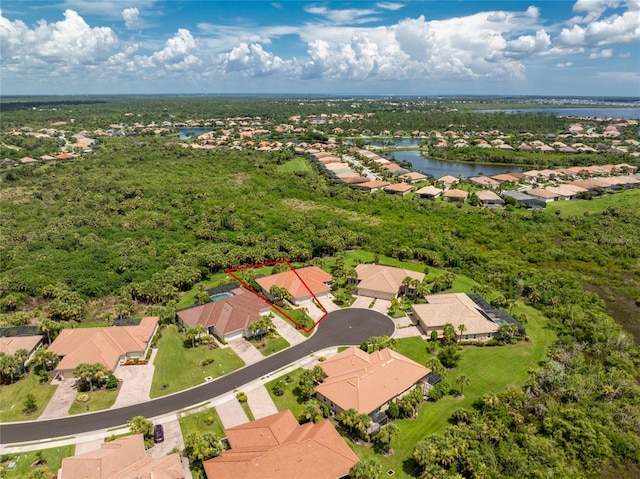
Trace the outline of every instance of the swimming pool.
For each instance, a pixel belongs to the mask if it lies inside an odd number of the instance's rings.
[[[222,293],[218,293],[210,296],[210,298],[211,302],[215,302],[223,300],[229,298],[233,296],[233,294],[226,292]]]

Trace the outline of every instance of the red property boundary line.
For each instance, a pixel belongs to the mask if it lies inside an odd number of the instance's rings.
[[[228,274],[244,287],[254,293],[271,307],[277,310],[282,315],[295,325],[299,329],[308,334],[312,332],[315,327],[326,317],[328,313],[326,309],[311,290],[293,266],[286,259],[276,261],[227,269],[224,271]],[[321,318],[308,328],[305,328],[290,316],[270,301],[263,295],[257,291],[246,282],[235,274],[235,272],[269,266],[282,263],[286,264],[294,273],[314,299],[316,303],[324,313]]]

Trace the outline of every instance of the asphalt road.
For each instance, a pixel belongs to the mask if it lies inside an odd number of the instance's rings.
[[[329,313],[319,325],[315,334],[304,342],[220,378],[212,382],[178,393],[135,405],[88,414],[57,419],[6,424],[0,425],[0,444],[11,444],[70,436],[81,433],[121,426],[135,416],[155,417],[192,406],[229,392],[261,377],[295,362],[314,352],[341,345],[359,345],[363,341],[373,336],[392,335],[394,331],[394,324],[389,318],[378,312],[366,309],[346,309]]]

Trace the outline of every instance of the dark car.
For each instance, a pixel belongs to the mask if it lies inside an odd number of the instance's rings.
[[[156,443],[160,443],[164,441],[164,433],[163,426],[159,424],[156,424],[154,428],[154,442]]]

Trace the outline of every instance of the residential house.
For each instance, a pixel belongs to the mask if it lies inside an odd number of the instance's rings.
[[[393,267],[374,264],[358,264],[355,269],[356,269],[358,283],[357,285],[356,294],[363,296],[388,300],[401,294],[403,286],[403,282],[407,277],[413,280],[422,281],[425,275],[422,273]]]
[[[531,189],[524,192],[527,194],[538,199],[543,201],[547,203],[555,201],[559,198],[558,195],[552,192],[545,189]]]
[[[385,193],[397,195],[404,196],[411,192],[414,188],[410,184],[402,182],[404,183],[399,183],[393,184],[384,188]]]
[[[501,183],[505,182],[517,184],[522,176],[522,174],[516,173],[504,173],[506,174],[501,174],[492,176],[491,178]]]
[[[481,205],[491,208],[500,208],[504,207],[505,202],[501,197],[492,191],[487,190],[483,190],[476,193],[476,195],[480,201]]]
[[[547,187],[546,191],[553,193],[557,195],[559,199],[564,200],[570,200],[579,198],[589,190],[578,186],[567,184],[562,184],[555,187],[551,186]]]
[[[89,328],[83,328],[63,329],[48,349],[55,352],[61,359],[52,373],[53,377],[73,377],[73,372],[80,363],[101,363],[112,373],[120,363],[133,358],[143,359],[151,346],[151,341],[157,330],[159,317],[144,317],[138,325]]]
[[[205,327],[206,333],[214,335],[221,340],[228,341],[248,336],[250,324],[260,320],[270,312],[270,305],[256,294],[244,288],[236,288],[228,292],[231,296],[186,309],[177,312],[178,321],[185,328],[201,325]]]
[[[30,157],[24,157],[19,160],[21,164],[29,164],[27,165],[37,164],[38,162],[39,161],[35,159]]]
[[[428,178],[428,176],[424,174],[417,172],[410,172],[400,176],[400,178],[404,181],[408,183],[414,183],[422,181],[426,181]]]
[[[412,306],[412,314],[427,336],[435,330],[440,338],[443,334],[444,326],[451,323],[458,334],[462,324],[464,331],[461,336],[460,340],[485,341],[495,337],[500,325],[490,319],[483,311],[467,294],[461,293],[439,294],[426,296],[427,304],[416,304]]]
[[[455,184],[459,183],[460,179],[456,177],[450,175],[446,175],[441,177],[436,180],[441,183],[446,189],[450,188]]]
[[[370,353],[366,353],[356,346],[352,346],[320,364],[327,377],[316,388],[316,397],[327,406],[334,415],[349,409],[354,409],[359,413],[366,414],[379,424],[386,422],[386,418],[383,414],[391,402],[404,396],[416,387],[422,387],[425,394],[428,387],[427,377],[431,374],[431,370],[388,348]]]
[[[530,209],[545,208],[546,206],[546,202],[540,199],[519,191],[503,191],[502,195],[506,197],[511,197],[517,201],[523,204],[526,208]]]
[[[358,189],[373,192],[377,191],[385,187],[390,185],[390,183],[386,181],[380,180],[373,180],[362,183],[356,184],[353,186]]]
[[[95,450],[69,457],[63,458],[62,463],[57,475],[57,479],[182,479],[186,477],[183,469],[179,453],[174,453],[155,458],[146,452],[142,434],[136,434],[100,444],[100,448]]]
[[[457,189],[449,189],[443,193],[442,197],[444,201],[453,202],[464,202],[467,198],[469,194],[468,192],[463,190]]]
[[[434,199],[438,197],[442,194],[442,190],[433,186],[426,186],[419,189],[414,193],[417,197],[429,199]]]
[[[311,301],[314,297],[319,300],[328,296],[331,290],[332,276],[320,268],[313,266],[308,266],[299,268],[256,279],[256,281],[263,291],[266,296],[270,297],[270,290],[273,285],[287,290],[291,297],[291,301],[295,304],[299,304],[305,301]]]
[[[275,414],[225,430],[230,447],[217,457],[203,462],[205,472],[207,479],[277,479],[294,478],[317,479],[339,479],[347,476],[350,470],[359,460],[355,454],[327,419],[318,423],[309,422],[300,426],[289,409]]]
[[[483,187],[488,188],[494,189],[499,188],[500,182],[496,180],[486,176],[479,176],[477,177],[469,177],[469,181],[475,184]]]

